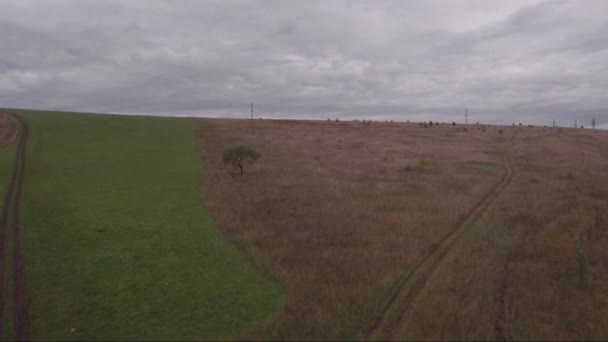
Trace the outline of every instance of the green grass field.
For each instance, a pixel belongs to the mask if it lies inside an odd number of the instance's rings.
[[[174,340],[230,338],[271,314],[284,298],[282,287],[256,272],[250,260],[217,229],[202,204],[200,191],[203,168],[190,119],[142,117],[46,112],[11,111],[22,117],[30,126],[22,209],[28,295],[31,299],[32,338],[52,340],[111,339],[131,340],[168,339]],[[0,188],[4,189],[12,156],[13,146],[2,150],[0,172],[4,180]]]
[[[6,271],[5,284],[4,283],[5,295],[1,300],[5,300],[4,315],[5,322],[3,326],[5,330],[4,336],[0,336],[1,341],[9,340],[13,333],[12,324],[13,326],[13,318],[11,314],[14,309],[12,297],[12,265],[6,257],[3,265]],[[15,144],[0,147],[0,203],[3,203],[5,194],[9,187],[9,183],[13,173],[14,160],[17,148]],[[7,231],[6,242],[6,248],[5,255],[7,256],[12,254],[12,243],[11,245],[12,234]]]

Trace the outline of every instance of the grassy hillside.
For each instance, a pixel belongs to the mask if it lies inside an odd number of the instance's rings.
[[[458,127],[447,126],[427,128],[416,125],[381,123],[334,122],[201,119],[199,123],[200,140],[208,169],[204,194],[207,206],[219,225],[235,239],[260,267],[284,284],[288,294],[285,304],[271,320],[248,332],[246,337],[284,340],[330,339],[337,340],[365,339],[364,333],[388,301],[400,278],[437,248],[439,240],[449,233],[503,175],[502,154],[513,133],[499,134],[495,128],[484,133],[480,126],[467,132]],[[245,177],[230,177],[217,156],[228,146],[238,144],[251,146],[262,154],[262,160],[248,167]],[[230,203],[241,210],[231,211]]]
[[[384,123],[201,119],[199,125],[201,149],[208,158],[204,200],[217,223],[235,239],[260,267],[278,279],[287,288],[288,298],[277,314],[244,335],[253,338],[304,340],[315,339],[348,340],[355,338],[385,340],[606,340],[608,331],[608,177],[608,131],[535,127],[434,126],[400,123]],[[217,155],[232,144],[247,144],[263,154],[261,161],[248,167],[245,177],[230,177]]]
[[[4,301],[4,310],[3,314],[4,320],[3,328],[6,332],[0,335],[0,340],[8,340],[8,337],[13,335],[6,335],[12,333],[12,318],[13,302],[10,297],[12,293],[5,290],[9,289],[12,290],[12,284],[10,274],[12,270],[11,264],[8,259],[0,259],[4,261],[0,268],[0,270],[5,270],[7,274],[4,279],[4,286],[0,288],[4,288],[4,295],[0,299]],[[17,149],[15,144],[11,145],[5,145],[0,147],[0,203],[3,203],[6,191],[9,187],[9,183],[12,175],[15,155]],[[6,248],[4,252],[5,257],[12,253],[11,245],[8,243],[5,246]],[[6,232],[6,241],[10,242],[10,232]]]
[[[23,206],[24,239],[28,292],[31,298],[32,335],[34,339],[194,339],[230,337],[271,313],[283,297],[281,287],[256,272],[249,259],[220,233],[202,205],[200,197],[201,162],[190,119],[93,115],[66,113],[12,111],[23,117],[30,127]],[[7,160],[5,149],[0,157]],[[0,171],[5,169],[4,159]]]
[[[9,183],[13,170],[13,166],[16,149],[16,145],[8,145],[4,146],[0,146],[0,201],[4,201],[4,195]]]
[[[206,339],[231,338],[291,340],[325,339],[436,340],[575,340],[605,339],[608,334],[608,229],[608,176],[608,131],[534,127],[424,126],[418,124],[206,119],[199,120],[32,112],[20,112],[30,127],[23,208],[28,291],[31,298],[32,331],[34,339]],[[262,160],[246,167],[246,176],[229,175],[220,158],[225,147],[242,143],[262,153]],[[14,146],[0,148],[0,177],[9,178]],[[278,285],[255,271],[275,277],[286,290],[287,297]],[[14,306],[9,295],[7,313]],[[238,243],[238,250],[225,236]]]

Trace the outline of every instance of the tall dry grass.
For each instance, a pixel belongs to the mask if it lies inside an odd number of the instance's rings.
[[[511,128],[502,128],[505,134],[498,134],[498,128],[482,129],[473,125],[465,131],[458,126],[444,125],[425,128],[414,124],[292,121],[201,119],[198,123],[198,133],[206,169],[202,188],[204,201],[221,228],[250,255],[259,269],[285,286],[289,297],[279,311],[258,327],[242,334],[244,338],[277,339],[340,339],[361,337],[377,315],[391,288],[403,273],[434,249],[438,240],[447,234],[502,175],[501,153],[512,133]],[[222,166],[221,156],[224,149],[237,144],[245,144],[262,153],[262,159],[247,170],[245,176],[235,176]]]
[[[403,339],[562,340],[605,340],[608,336],[608,227],[605,222],[608,207],[608,132],[600,131],[565,129],[522,128],[513,153],[516,174],[512,182],[470,233],[460,241],[422,292],[414,306],[413,315],[401,326],[398,336]]]

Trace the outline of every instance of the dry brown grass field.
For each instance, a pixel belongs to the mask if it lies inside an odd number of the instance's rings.
[[[260,271],[284,285],[288,297],[278,311],[254,329],[242,332],[243,339],[577,339],[608,339],[608,216],[608,132],[596,130],[513,127],[454,126],[446,124],[426,128],[417,124],[260,120],[199,119],[197,131],[206,168],[202,188],[204,201],[220,228],[248,254]],[[241,177],[221,163],[223,150],[237,144],[246,144],[263,154]]]
[[[17,121],[12,116],[5,114],[7,113],[0,112],[0,147],[8,144],[12,144],[16,139],[17,134],[19,125]]]

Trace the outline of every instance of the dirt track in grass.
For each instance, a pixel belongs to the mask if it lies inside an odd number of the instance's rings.
[[[13,168],[13,173],[4,198],[0,223],[0,327],[0,337],[22,341],[29,340],[29,302],[26,292],[24,259],[21,246],[21,234],[20,207],[22,188],[25,171],[25,155],[28,132],[27,124],[17,118],[12,117],[5,119],[10,115],[2,114],[2,123],[12,127],[0,129],[1,132],[6,134],[2,141],[9,142],[18,134],[18,145]],[[5,317],[6,304],[8,296],[5,285],[7,284],[6,278],[8,274],[7,263],[7,237],[10,232],[12,236],[12,260],[13,282],[14,325],[14,336],[6,336]],[[13,124],[17,127],[12,128]]]
[[[455,242],[466,234],[466,230],[477,223],[482,215],[493,202],[506,188],[513,178],[514,174],[510,153],[516,138],[516,133],[514,133],[511,141],[504,151],[503,162],[505,170],[503,177],[473,208],[456,228],[448,233],[438,244],[437,248],[404,274],[396,289],[390,296],[384,309],[374,322],[367,333],[366,339],[383,340],[393,340],[397,338],[393,334],[402,323],[407,319],[408,312],[412,302],[442,261],[450,251]],[[500,325],[497,324],[499,334],[501,334]]]

